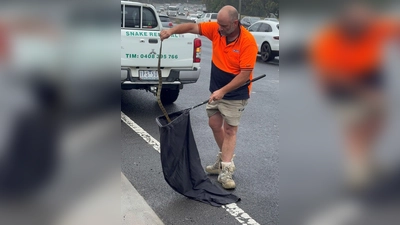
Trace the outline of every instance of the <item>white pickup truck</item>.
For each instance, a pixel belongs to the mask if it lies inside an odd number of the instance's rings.
[[[159,33],[162,28],[161,22],[155,9],[152,5],[143,3],[125,1],[121,1],[121,88],[125,90],[134,89],[142,89],[156,94],[158,83],[158,61],[160,45]],[[172,35],[170,38],[163,41],[161,60],[161,66],[163,86],[161,93],[161,99],[164,104],[169,104],[174,102],[178,97],[180,89],[182,89],[184,84],[194,83],[198,80],[200,73],[201,40],[195,34],[182,34],[180,35]]]

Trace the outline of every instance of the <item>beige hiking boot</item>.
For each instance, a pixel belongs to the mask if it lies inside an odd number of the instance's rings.
[[[213,175],[219,175],[221,171],[222,168],[221,163],[222,161],[221,156],[221,152],[219,152],[217,156],[217,158],[214,164],[206,166],[205,170],[208,174]],[[233,163],[233,158],[236,156],[234,155],[233,154],[232,162],[233,166],[233,170],[235,170],[235,165]]]
[[[225,189],[234,189],[236,186],[234,181],[232,178],[232,176],[234,172],[234,166],[233,162],[229,163],[225,163],[221,162],[222,169],[221,172],[218,177],[218,182],[220,182]]]

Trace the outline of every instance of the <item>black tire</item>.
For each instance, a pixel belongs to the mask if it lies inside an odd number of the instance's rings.
[[[171,104],[176,101],[179,95],[179,89],[167,89],[163,88],[161,91],[161,97],[160,95],[161,101],[164,105]]]
[[[262,44],[261,49],[261,53],[260,51],[261,58],[264,62],[268,62],[274,59],[275,57],[274,53],[273,53],[269,44],[269,43],[266,42]]]

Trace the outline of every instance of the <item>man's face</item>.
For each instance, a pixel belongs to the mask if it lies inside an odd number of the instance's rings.
[[[348,9],[342,14],[340,19],[339,20],[339,24],[342,29],[343,32],[349,37],[362,37],[365,32],[370,26],[372,24],[373,20],[374,17],[372,12],[367,8],[362,7],[357,5]]]
[[[217,21],[217,22],[219,25],[219,31],[223,36],[227,36],[234,32],[234,31],[236,27],[238,22],[237,20],[233,21],[229,20],[231,19],[221,18],[223,19],[218,18]]]

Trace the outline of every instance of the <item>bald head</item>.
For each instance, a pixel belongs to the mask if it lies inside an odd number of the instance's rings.
[[[338,18],[339,25],[343,30],[349,37],[358,37],[364,33],[377,17],[369,6],[361,3],[355,2],[343,9],[342,13],[339,19]]]
[[[219,26],[219,31],[221,35],[226,36],[233,36],[237,35],[240,29],[238,20],[238,13],[236,9],[232,6],[228,5],[226,6],[222,7],[217,16],[217,22]]]
[[[218,13],[218,19],[220,19],[226,21],[232,22],[238,19],[238,11],[233,6],[227,5],[220,9],[220,11]]]

